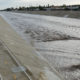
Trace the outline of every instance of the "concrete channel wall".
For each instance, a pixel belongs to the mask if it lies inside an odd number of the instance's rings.
[[[0,16],[0,39],[6,47],[8,50],[11,56],[19,66],[24,66],[26,70],[24,71],[27,75],[29,78],[29,80],[63,80],[62,78],[58,73],[57,71],[56,73],[56,70],[51,68],[49,64],[37,54],[34,48],[29,44],[25,42],[26,41],[22,39],[20,35],[18,35],[6,21]]]

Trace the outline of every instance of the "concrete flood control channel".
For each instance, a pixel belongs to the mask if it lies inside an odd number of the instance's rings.
[[[18,67],[18,66],[15,62],[11,57],[9,54],[9,53],[5,48],[1,42],[0,43],[0,73],[2,77],[3,80],[28,80],[24,73],[22,71],[16,72],[12,70]]]
[[[0,40],[3,46],[4,46],[3,49],[0,49],[2,52],[0,52],[1,53],[0,60],[1,61],[0,64],[1,67],[0,68],[1,71],[0,72],[4,79],[5,80],[64,80],[60,74],[45,60],[38,54],[37,54],[35,50],[29,43],[25,42],[25,40],[21,38],[21,36],[17,34],[9,24],[0,16]],[[25,66],[25,70],[23,70],[24,68]],[[20,69],[21,67],[21,71]]]

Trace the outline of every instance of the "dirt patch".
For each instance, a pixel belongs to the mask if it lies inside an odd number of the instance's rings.
[[[38,41],[46,42],[58,40],[70,40],[75,39],[76,40],[80,40],[79,38],[74,37],[64,34],[64,33],[52,30],[53,31],[49,30],[45,30],[41,31],[40,29],[34,29],[36,30],[32,29],[28,29],[24,32],[27,34],[30,34],[31,38]]]
[[[63,71],[67,71],[72,72],[73,71],[80,70],[80,64],[76,64],[78,65],[73,65],[69,67],[64,67],[60,69]]]

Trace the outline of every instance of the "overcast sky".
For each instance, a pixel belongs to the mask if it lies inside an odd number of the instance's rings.
[[[51,4],[56,5],[69,4],[80,4],[80,0],[0,0],[0,9],[3,9],[9,7],[13,7],[26,6],[30,6],[41,5],[45,5],[49,4],[53,5]]]

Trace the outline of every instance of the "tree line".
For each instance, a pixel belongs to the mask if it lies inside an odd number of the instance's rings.
[[[22,11],[26,11],[24,10],[31,11],[37,10],[41,11],[41,10],[45,11],[46,9],[53,8],[56,10],[57,9],[69,10],[70,6],[73,10],[73,8],[76,9],[78,8],[76,8],[77,6],[80,11],[80,5],[67,5],[63,4],[62,6],[57,6],[51,5],[47,4],[49,5],[44,6],[46,5],[42,6],[41,5],[37,6],[32,6],[28,7],[22,6],[21,8],[21,6],[17,8],[11,7],[12,8],[3,9],[6,11],[15,11],[13,10]],[[57,8],[56,9],[56,7],[57,7]]]

